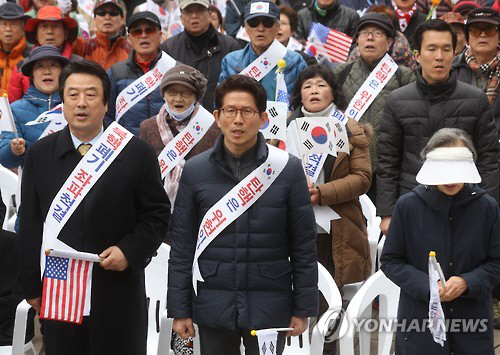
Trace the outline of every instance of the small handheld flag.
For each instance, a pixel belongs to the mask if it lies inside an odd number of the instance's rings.
[[[437,283],[440,278],[444,286],[444,275],[435,257],[435,252],[431,251],[429,254],[428,271],[429,269],[429,285],[430,289],[429,310],[429,329],[433,337],[434,341],[444,347],[444,341],[446,341],[446,329],[444,313],[442,307],[440,300],[438,284]]]
[[[256,330],[252,330],[251,333],[252,336],[257,336],[258,340],[259,350],[260,355],[273,355],[277,353],[277,337],[279,331],[293,331],[295,328],[270,328],[268,329]]]
[[[306,54],[318,58],[320,55],[325,57],[332,62],[337,62],[344,63],[348,56],[352,42],[352,38],[341,32],[337,31],[318,23],[313,23],[306,44]]]
[[[18,133],[16,127],[11,110],[8,100],[7,95],[8,94],[4,94],[4,96],[0,98],[0,130],[5,131],[14,132],[16,139],[19,139]]]

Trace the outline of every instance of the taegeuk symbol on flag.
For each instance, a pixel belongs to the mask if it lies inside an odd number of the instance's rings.
[[[298,129],[301,151],[302,155],[317,153],[328,153],[336,156],[335,139],[335,135],[331,117],[302,117],[296,119]]]

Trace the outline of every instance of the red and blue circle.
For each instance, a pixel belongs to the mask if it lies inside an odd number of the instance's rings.
[[[260,129],[266,129],[269,125],[270,121],[268,117],[267,117],[262,128]]]
[[[325,144],[328,140],[328,136],[326,131],[323,127],[319,126],[317,126],[312,129],[311,134],[312,138],[316,143],[321,144]]]
[[[266,173],[268,176],[272,174],[273,170],[271,167],[268,167],[266,171]]]

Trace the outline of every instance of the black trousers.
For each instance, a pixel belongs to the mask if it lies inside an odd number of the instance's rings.
[[[45,350],[47,355],[61,355],[65,354],[80,355],[85,355],[92,354],[90,349],[89,322],[88,317],[84,317],[81,325],[72,324],[65,322],[50,320],[39,320],[44,328],[44,335]]]
[[[250,330],[237,329],[233,330],[219,329],[207,327],[199,326],[201,351],[201,355],[240,355],[240,345],[242,337],[245,348],[245,355],[259,355],[258,342],[257,337],[250,334]],[[285,342],[285,332],[278,332],[277,350],[276,355],[281,355],[283,351]]]

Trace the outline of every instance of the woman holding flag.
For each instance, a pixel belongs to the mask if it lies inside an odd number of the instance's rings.
[[[62,56],[58,48],[50,45],[36,47],[24,62],[21,68],[22,73],[30,78],[31,84],[23,98],[13,103],[11,109],[18,134],[19,139],[15,139],[13,132],[2,132],[2,136],[0,142],[0,163],[5,167],[12,169],[23,165],[24,161],[25,153],[29,146],[36,142],[47,126],[47,123],[32,125],[26,125],[27,123],[36,119],[40,114],[53,108],[61,103],[61,99],[58,92],[59,84],[59,76],[62,69],[69,61],[66,57]]]
[[[443,128],[433,135],[420,155],[425,161],[416,178],[420,185],[399,199],[392,217],[381,259],[381,268],[387,276],[401,288],[398,313],[398,324],[396,338],[396,354],[494,354],[493,332],[492,289],[500,279],[500,214],[496,201],[476,185],[482,180],[475,165],[476,152],[471,140],[463,130],[452,128]],[[431,251],[435,251],[435,256],[440,265],[427,261]]]

